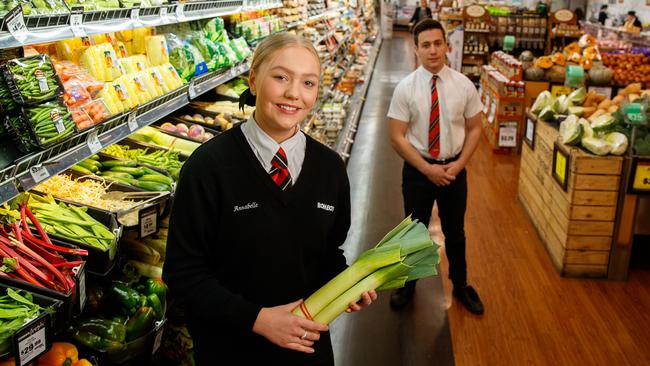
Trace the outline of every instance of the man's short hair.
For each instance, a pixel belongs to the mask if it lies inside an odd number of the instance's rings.
[[[413,33],[414,39],[416,46],[418,46],[418,40],[419,34],[425,31],[430,30],[439,29],[442,33],[444,42],[446,42],[446,33],[444,28],[441,23],[437,21],[430,18],[427,18],[417,23],[413,29]]]

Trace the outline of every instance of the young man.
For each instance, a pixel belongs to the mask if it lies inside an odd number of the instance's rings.
[[[482,302],[474,289],[467,285],[467,273],[465,255],[464,217],[466,208],[467,186],[465,167],[478,144],[481,132],[482,104],[475,87],[467,77],[445,65],[447,46],[444,29],[440,23],[431,19],[425,19],[416,25],[413,31],[418,60],[421,65],[398,84],[394,92],[388,114],[390,126],[391,145],[405,161],[402,174],[403,180],[402,188],[406,214],[426,224],[430,221],[433,203],[437,201],[449,264],[449,277],[453,284],[453,294],[471,313],[482,314],[484,310]],[[391,306],[395,309],[400,309],[410,302],[415,292],[415,280],[391,296]]]
[[[605,25],[605,22],[608,18],[607,9],[608,11],[608,6],[609,5],[605,4],[601,6],[600,11],[598,15],[598,22],[603,25]]]

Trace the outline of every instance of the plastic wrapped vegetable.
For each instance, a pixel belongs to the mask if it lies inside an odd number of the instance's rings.
[[[605,140],[612,146],[612,150],[610,153],[614,155],[623,155],[627,151],[628,145],[628,141],[627,137],[623,134],[618,132],[613,132],[605,135]]]
[[[581,140],[583,133],[583,125],[578,122],[578,116],[572,115],[560,123],[559,133],[562,139],[562,143],[569,145],[577,145]]]
[[[554,97],[552,95],[549,91],[545,91],[541,93],[540,93],[533,104],[531,108],[531,112],[535,114],[539,113],[546,107],[552,105],[554,101]]]
[[[54,68],[47,55],[38,55],[30,57],[10,60],[6,63],[7,77],[7,84],[15,101],[21,104],[35,104],[55,98],[61,91],[61,85],[59,79],[55,73]]]
[[[64,91],[63,98],[66,105],[73,108],[83,105],[91,100],[91,96],[85,88],[83,84],[77,78],[73,77],[64,83]]]
[[[13,99],[9,90],[3,78],[2,79],[0,75],[0,110],[9,111],[15,109],[17,105]],[[0,126],[2,123],[0,120]]]
[[[33,7],[33,14],[51,14],[64,13],[68,11],[62,0],[31,0]]]
[[[15,146],[20,152],[26,153],[34,151],[38,149],[38,146],[32,137],[28,127],[21,115],[15,115],[11,116],[7,116],[5,123],[5,129],[11,136]]]
[[[601,156],[609,154],[612,150],[612,146],[606,140],[598,138],[590,137],[584,137],[581,142],[582,146],[592,153],[596,155],[601,155]]]
[[[146,53],[151,65],[154,66],[160,65],[169,62],[169,56],[167,52],[167,46],[165,38],[163,35],[158,35],[154,36],[146,37],[145,42]]]
[[[68,137],[74,133],[74,123],[71,118],[71,116],[66,107],[57,101],[51,101],[36,106],[23,108],[26,121],[34,133],[40,146],[45,147],[62,140]]]

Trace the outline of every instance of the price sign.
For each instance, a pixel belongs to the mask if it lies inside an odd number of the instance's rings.
[[[517,128],[515,124],[515,126],[505,125],[501,125],[499,128],[499,136],[498,147],[517,147]]]
[[[48,331],[49,325],[49,314],[45,311],[41,316],[28,324],[14,334],[14,347],[16,358],[16,365],[20,366],[29,364],[32,361],[44,353],[49,347]]]
[[[79,265],[81,266],[75,268],[77,292],[78,296],[79,312],[83,312],[87,299],[86,292],[86,285],[85,272],[84,265]]]
[[[600,95],[604,95],[607,98],[611,98],[612,93],[612,89],[613,88],[609,87],[589,86],[588,89],[590,91],[594,91],[598,94]]]
[[[650,160],[641,158],[635,158],[632,169],[633,173],[633,178],[631,182],[631,193],[650,193]]]
[[[160,10],[160,16],[163,21],[166,22],[168,17],[168,8],[163,6]]]
[[[189,84],[188,89],[189,98],[191,99],[195,99],[198,95],[195,85],[194,80],[191,80]]]
[[[532,149],[534,149],[535,126],[535,122],[532,119],[528,118],[526,120],[526,127],[524,137],[524,139],[531,148]]]
[[[49,178],[51,176],[50,175],[45,166],[39,165],[30,168],[30,174],[35,183],[39,183]]]
[[[140,12],[140,8],[136,7],[133,7],[131,11],[131,19],[133,22],[135,27],[136,26],[140,24],[140,18],[139,16]]]
[[[70,23],[71,29],[75,37],[86,37],[87,35],[83,26],[83,7],[71,7]]]
[[[178,20],[179,21],[180,21],[185,18],[184,9],[184,4],[182,3],[178,3],[176,9],[176,16]]]
[[[569,154],[565,152],[559,146],[557,142],[554,145],[553,157],[552,172],[552,176],[561,187],[566,191],[568,186],[569,168]]]
[[[18,5],[11,10],[5,17],[5,23],[10,33],[17,41],[22,42],[26,41],[28,34],[28,30],[24,18],[21,5]]]
[[[647,125],[647,117],[645,109],[640,103],[629,103],[622,109],[625,115],[625,119],[629,124],[634,125]]]
[[[138,129],[139,125],[137,119],[137,110],[135,109],[130,112],[130,113],[128,117],[128,122],[127,122],[129,130],[132,132]]]
[[[87,144],[92,154],[94,154],[98,152],[103,148],[97,134],[97,130],[90,132],[87,139]]]
[[[152,354],[155,354],[160,347],[161,343],[162,343],[162,339],[164,328],[164,322],[161,322],[158,326],[156,331],[156,335],[154,341],[152,352]]]
[[[562,85],[553,85],[551,88],[551,94],[555,97],[561,96],[562,95],[566,95],[570,94],[573,90],[572,88]]]
[[[154,234],[159,230],[157,226],[158,222],[158,205],[153,206],[139,211],[139,230],[140,238],[144,238]]]

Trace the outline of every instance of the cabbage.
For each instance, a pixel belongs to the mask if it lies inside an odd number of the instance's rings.
[[[583,87],[577,89],[571,93],[567,96],[567,99],[572,106],[582,106],[587,95],[586,89]]]
[[[628,147],[628,141],[627,137],[623,134],[618,132],[613,132],[606,135],[605,140],[612,146],[611,154],[616,155],[623,155],[626,151]]]
[[[551,106],[545,106],[540,112],[538,116],[541,119],[545,121],[549,121],[553,119],[555,115],[555,112],[553,111]]]
[[[568,109],[568,113],[571,115],[575,115],[579,117],[583,115],[584,111],[584,107],[578,106],[570,106]]]
[[[594,136],[594,132],[589,121],[587,119],[581,118],[580,118],[578,122],[583,128],[583,138],[586,137],[592,137]]]
[[[612,146],[608,142],[603,139],[591,137],[584,137],[581,142],[583,147],[592,153],[596,155],[606,155],[612,150]]]
[[[540,93],[533,104],[531,108],[531,112],[535,114],[539,113],[542,109],[553,104],[554,100],[554,98],[549,91],[545,91],[541,93]]]
[[[572,114],[571,116],[567,117],[564,121],[560,123],[559,133],[562,139],[562,142],[567,145],[576,145],[579,143],[583,133],[583,126],[578,122],[578,118]]]
[[[558,98],[557,98],[553,104],[552,108],[556,113],[561,114],[566,114],[570,105],[568,98],[564,95],[563,95]]]
[[[606,132],[614,127],[615,119],[611,114],[604,114],[599,116],[592,121],[591,126],[596,133],[601,132]]]

